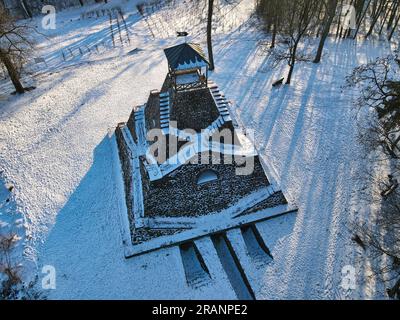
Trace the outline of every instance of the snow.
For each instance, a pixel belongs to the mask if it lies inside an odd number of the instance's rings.
[[[213,181],[218,179],[218,177],[216,173],[212,170],[207,170],[203,172],[202,172],[198,178],[197,183],[198,185],[205,184],[205,183]]]
[[[183,246],[180,247],[183,265],[185,270],[185,274],[189,285],[195,287],[201,286],[205,284],[210,279],[207,268],[202,265],[202,261],[198,257],[195,246],[192,244],[189,245]]]
[[[224,269],[239,300],[252,300],[253,292],[251,292],[244,278],[231,251],[228,246],[228,240],[223,236],[219,235],[215,235],[213,238],[214,245],[216,249],[218,255]]]
[[[257,147],[270,167],[274,169],[286,196],[300,208],[291,238],[281,244],[278,252],[273,253],[275,260],[274,264],[266,270],[264,277],[265,287],[262,296],[269,299],[290,298],[335,298],[341,279],[341,269],[346,265],[354,264],[354,248],[348,229],[352,216],[357,208],[356,190],[359,170],[362,166],[362,153],[356,142],[357,127],[355,121],[356,110],[350,105],[356,93],[344,88],[346,75],[350,73],[353,67],[385,54],[384,45],[376,46],[371,43],[356,44],[348,40],[338,44],[329,41],[323,63],[318,65],[310,64],[297,65],[293,86],[276,89],[272,88],[273,79],[278,78],[283,71],[275,70],[271,72],[268,67],[268,57],[259,57],[249,42],[234,42],[235,54],[230,54],[231,46],[216,52],[217,57],[224,57],[217,64],[217,70],[214,78],[226,92],[230,92],[232,98],[236,99],[239,117],[246,128],[254,128]],[[226,66],[243,71],[235,77],[225,75]],[[361,293],[355,291],[350,298],[359,298]],[[280,274],[285,279],[281,284]]]
[[[38,54],[46,59],[48,66],[34,75],[36,89],[22,96],[8,96],[12,89],[8,83],[0,83],[0,167],[4,172],[4,182],[13,184],[14,214],[0,208],[0,221],[20,225],[22,216],[25,265],[35,264],[39,273],[42,265],[54,265],[57,272],[57,289],[47,292],[49,299],[146,299],[232,299],[236,297],[209,238],[200,238],[196,243],[209,269],[212,280],[205,286],[195,289],[187,286],[179,249],[173,247],[125,260],[123,241],[129,241],[121,230],[127,223],[120,214],[124,206],[119,164],[115,160],[115,141],[110,136],[117,123],[127,120],[134,106],[144,104],[151,89],[160,88],[168,68],[162,49],[180,42],[171,36],[168,40],[150,36],[148,27],[135,11],[133,2],[120,2],[128,12],[127,22],[131,33],[131,44],[111,49],[108,20],[78,20],[83,9],[72,9],[58,14],[58,28],[50,33],[50,39],[40,39]],[[391,52],[382,42],[328,41],[322,64],[300,63],[296,65],[292,85],[274,89],[271,83],[285,73],[286,65],[271,70],[272,61],[258,49],[258,37],[250,26],[244,26],[239,30],[219,30],[214,38],[216,67],[211,77],[233,102],[235,117],[246,128],[255,132],[254,142],[275,181],[279,183],[290,203],[299,206],[298,215],[263,222],[257,225],[274,258],[272,263],[250,273],[261,283],[256,292],[257,299],[336,299],[340,290],[341,270],[345,265],[356,265],[358,290],[343,293],[345,298],[379,298],[373,279],[365,281],[364,266],[357,265],[357,251],[347,227],[357,211],[357,175],[363,166],[361,150],[356,141],[357,126],[352,102],[358,93],[342,87],[346,76],[358,65]],[[99,53],[91,52],[63,61],[60,50],[77,49],[81,43],[88,46],[105,41]],[[194,37],[205,48],[204,38]],[[142,49],[133,55],[128,53],[135,48]]]
[[[198,81],[199,77],[197,73],[187,73],[189,74],[185,74],[176,76],[176,83],[181,85],[182,84],[186,84],[195,83]]]

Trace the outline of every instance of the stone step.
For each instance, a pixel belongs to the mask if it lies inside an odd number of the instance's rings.
[[[230,116],[224,116],[223,119],[224,117],[224,121],[229,122],[233,121],[232,120]]]
[[[225,96],[222,92],[218,91],[212,94],[214,95],[212,96],[217,97],[225,97]]]

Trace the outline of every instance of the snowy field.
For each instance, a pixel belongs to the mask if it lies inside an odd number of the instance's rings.
[[[27,279],[44,265],[54,265],[57,272],[57,289],[46,292],[49,299],[235,299],[235,294],[215,258],[216,254],[210,241],[203,239],[197,244],[209,264],[212,282],[196,290],[187,285],[178,248],[171,248],[126,260],[124,256],[119,221],[119,212],[124,201],[112,130],[119,123],[127,120],[133,107],[145,103],[150,90],[160,88],[168,69],[162,49],[180,42],[177,38],[152,37],[145,22],[138,14],[133,1],[118,1],[124,10],[130,34],[130,43],[111,50],[108,19],[80,19],[82,9],[71,9],[57,15],[58,29],[48,31],[48,38],[40,38],[36,55],[46,59],[48,66],[36,72],[32,80],[37,89],[20,96],[10,96],[11,88],[8,83],[0,82],[0,167],[3,182],[13,185],[15,206],[11,211],[0,205],[0,220],[10,225],[17,224],[24,243],[24,261]],[[234,103],[236,116],[246,128],[255,130],[255,144],[291,204],[298,205],[299,213],[291,222],[293,230],[282,230],[280,220],[261,226],[262,233],[275,239],[271,248],[274,261],[257,271],[257,299],[343,299],[378,298],[376,282],[369,276],[361,250],[351,240],[349,225],[357,211],[358,176],[363,166],[363,154],[356,142],[356,112],[351,105],[358,92],[343,88],[346,76],[358,65],[389,53],[390,49],[382,42],[328,41],[322,64],[300,63],[296,65],[292,85],[274,89],[271,84],[286,73],[286,65],[273,69],[270,59],[258,46],[260,38],[248,24],[239,29],[221,32],[214,37],[216,69],[210,76]],[[357,271],[357,290],[344,292],[340,287],[342,267],[353,264]],[[61,53],[85,45],[89,47],[97,42],[101,50],[64,60]],[[195,40],[206,48],[204,38],[196,36]],[[23,216],[23,228],[19,226]]]

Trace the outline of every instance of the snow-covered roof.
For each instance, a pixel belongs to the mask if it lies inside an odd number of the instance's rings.
[[[164,49],[165,54],[167,58],[169,67],[173,70],[181,70],[197,68],[204,67],[210,64],[209,63],[203,51],[199,45],[194,43],[184,43],[179,45],[172,47]]]

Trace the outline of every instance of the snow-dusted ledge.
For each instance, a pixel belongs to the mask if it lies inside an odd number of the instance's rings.
[[[210,236],[214,234],[224,232],[256,223],[272,219],[283,215],[297,212],[297,209],[292,207],[289,205],[281,205],[276,207],[263,210],[247,215],[228,220],[220,219],[218,224],[216,224],[213,218],[205,225],[201,228],[197,228],[183,231],[174,235],[163,236],[135,245],[132,244],[125,247],[125,258],[129,258],[165,248],[178,245],[185,242],[197,240],[203,237]]]

